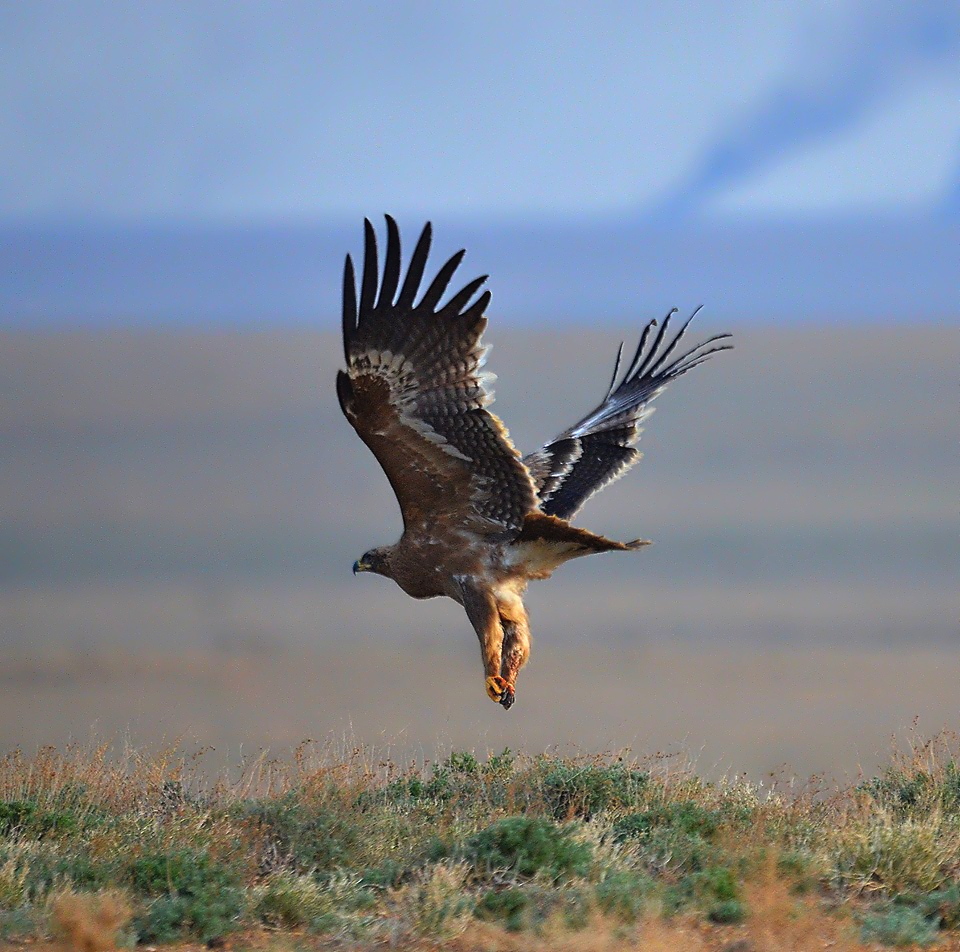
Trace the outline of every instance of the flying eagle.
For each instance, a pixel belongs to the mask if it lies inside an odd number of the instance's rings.
[[[347,370],[338,372],[337,391],[343,413],[379,461],[398,499],[405,529],[398,543],[369,549],[353,566],[354,572],[372,572],[391,578],[412,598],[450,597],[462,605],[481,642],[487,695],[508,710],[514,703],[516,678],[531,652],[528,619],[522,599],[530,579],[547,579],[558,566],[571,559],[598,552],[635,550],[647,541],[618,542],[571,525],[570,520],[589,497],[619,477],[641,457],[635,446],[652,400],[672,381],[731,344],[719,343],[731,335],[716,335],[674,357],[677,346],[694,314],[668,339],[671,311],[658,329],[655,319],[644,328],[634,357],[621,377],[621,344],[611,382],[601,403],[577,423],[528,456],[521,457],[500,420],[487,409],[494,399],[487,385],[494,376],[481,372],[488,348],[481,344],[490,292],[477,294],[487,276],[477,278],[440,304],[465,251],[457,252],[443,265],[418,301],[432,237],[431,223],[424,226],[401,284],[401,239],[394,219],[386,216],[387,242],[383,273],[379,270],[376,234],[369,220],[365,221],[365,253],[358,301],[353,260],[347,254],[343,282],[343,341]]]

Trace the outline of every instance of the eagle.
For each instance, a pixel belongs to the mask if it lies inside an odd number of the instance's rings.
[[[678,345],[698,309],[670,335],[674,307],[660,325],[653,319],[644,327],[634,357],[621,375],[623,343],[618,350],[612,378],[601,403],[572,426],[527,456],[520,455],[501,420],[491,412],[493,375],[482,371],[489,348],[481,344],[491,292],[480,290],[488,276],[477,277],[442,302],[465,251],[450,256],[420,295],[432,238],[432,224],[425,224],[402,276],[400,232],[394,218],[386,216],[386,250],[381,274],[376,232],[366,219],[364,257],[358,295],[354,263],[348,253],[343,274],[342,331],[346,369],[337,373],[337,393],[344,415],[378,460],[399,502],[404,530],[398,542],[368,550],[353,564],[353,572],[372,572],[394,580],[407,595],[420,599],[446,596],[461,604],[480,641],[487,695],[508,710],[514,703],[518,673],[529,659],[531,638],[523,597],[530,580],[547,579],[563,562],[595,553],[639,550],[648,540],[616,541],[570,524],[587,499],[625,473],[642,456],[635,447],[651,403],[670,382],[731,345],[721,333],[677,354]]]

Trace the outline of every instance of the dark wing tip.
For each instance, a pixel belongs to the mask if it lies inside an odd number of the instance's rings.
[[[490,290],[485,290],[470,307],[463,311],[460,315],[464,322],[468,325],[475,320],[482,318],[488,306],[492,296]]]
[[[460,314],[468,304],[475,294],[488,279],[489,275],[483,275],[476,278],[467,284],[448,301],[444,306],[442,310],[445,316],[455,316]]]
[[[392,216],[385,214],[387,230],[387,244],[383,276],[377,301],[377,308],[390,307],[393,302],[399,282],[401,267],[401,243],[398,225]]]
[[[409,264],[402,288],[396,302],[397,307],[406,310],[412,309],[425,269],[432,241],[432,223],[428,221],[423,228],[419,237]]]
[[[356,330],[358,317],[355,275],[354,267],[351,255],[347,254],[345,260],[343,279],[342,326],[343,343],[345,359],[348,367],[350,363],[350,345]]]
[[[445,262],[424,294],[417,308],[422,308],[430,312],[435,311],[453,276],[460,264],[466,252],[464,248],[455,253]]]
[[[372,312],[374,308],[378,281],[378,249],[375,229],[369,219],[364,218],[364,257],[360,297],[360,319]]]

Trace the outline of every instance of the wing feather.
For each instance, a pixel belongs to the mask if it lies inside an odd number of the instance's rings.
[[[378,255],[376,237],[373,227],[369,220],[365,220],[364,224],[365,232],[365,247],[359,308],[360,320],[363,321],[363,315],[372,312],[375,306],[375,299],[378,281]]]
[[[426,265],[432,240],[432,225],[428,222],[425,226],[419,238],[410,262],[401,292],[396,304],[397,310],[412,310],[415,298],[418,291]]]
[[[388,217],[384,278],[379,282],[376,235],[369,221],[365,222],[365,253],[358,307],[353,265],[349,254],[345,262],[343,331],[347,370],[338,374],[338,395],[345,415],[380,462],[398,498],[406,527],[427,526],[448,517],[462,527],[489,534],[517,535],[527,514],[537,508],[534,484],[500,420],[485,408],[492,400],[481,371],[487,349],[481,343],[489,291],[467,306],[485,279],[477,279],[465,286],[441,310],[437,308],[465,252],[456,253],[442,266],[418,304],[414,304],[425,271],[432,233],[428,222],[416,246],[395,304],[392,300],[400,278],[400,238],[394,221]]]
[[[350,359],[349,342],[355,334],[358,317],[358,307],[356,293],[354,266],[350,255],[347,254],[345,264],[343,282],[342,331],[345,360],[349,365]]]
[[[699,306],[661,350],[675,308],[667,314],[648,348],[647,343],[658,321],[650,321],[643,330],[636,352],[622,378],[617,382],[623,347],[619,348],[610,385],[601,404],[581,420],[540,449],[524,458],[538,491],[541,511],[569,520],[592,495],[625,473],[642,456],[634,446],[642,430],[641,423],[655,409],[649,405],[672,380],[697,366],[719,351],[731,349],[732,345],[720,342],[730,338],[729,334],[715,335],[670,360],[688,326],[699,311]]]
[[[378,298],[377,307],[382,308],[391,306],[397,291],[401,268],[401,247],[399,231],[396,221],[387,214],[386,219],[388,236],[387,251],[383,277]]]

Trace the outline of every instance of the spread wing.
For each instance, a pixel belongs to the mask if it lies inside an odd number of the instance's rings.
[[[347,370],[338,372],[337,385],[342,411],[380,462],[398,499],[405,526],[433,527],[440,520],[486,534],[520,532],[525,515],[536,508],[535,487],[501,421],[485,408],[494,400],[484,385],[494,375],[480,373],[488,349],[480,344],[490,292],[486,291],[469,304],[487,276],[472,281],[440,307],[440,301],[465,252],[460,250],[445,263],[416,304],[431,242],[431,224],[425,226],[412,256],[401,287],[401,242],[395,221],[387,215],[387,245],[382,279],[379,273],[376,235],[370,222],[365,220],[365,255],[358,303],[352,257],[346,257],[343,288],[343,337]]]
[[[716,343],[732,335],[722,334],[712,337],[670,360],[698,307],[667,345],[663,346],[674,308],[666,317],[648,348],[648,340],[657,323],[654,319],[644,329],[634,358],[618,384],[623,345],[619,349],[610,386],[601,404],[579,422],[524,459],[537,488],[543,512],[569,520],[592,495],[625,473],[642,455],[634,446],[642,430],[641,424],[654,410],[649,404],[669,383],[719,351],[731,349],[733,345]]]

